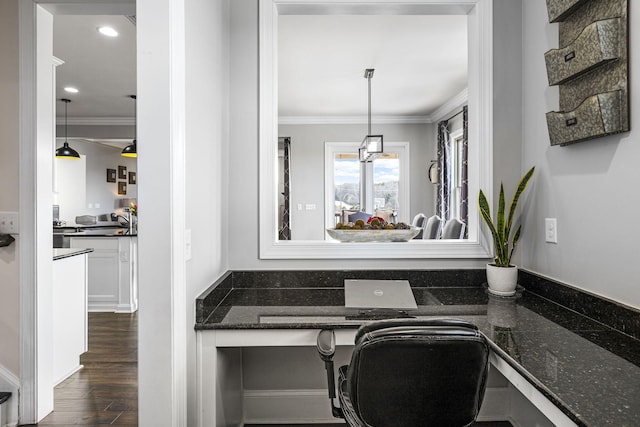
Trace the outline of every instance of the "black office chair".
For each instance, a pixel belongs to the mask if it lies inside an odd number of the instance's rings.
[[[350,364],[339,369],[339,381],[338,388],[340,408],[334,406],[335,392],[333,361],[335,349],[335,336],[333,330],[323,330],[318,334],[317,347],[321,358],[325,363],[333,417],[344,418],[351,427],[380,427],[467,426],[473,423],[478,415],[485,391],[488,368],[489,347],[485,337],[479,333],[476,326],[466,321],[451,319],[393,319],[374,322],[360,327],[355,338],[355,345]]]

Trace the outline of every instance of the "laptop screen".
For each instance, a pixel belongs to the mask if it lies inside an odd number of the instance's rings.
[[[345,279],[345,307],[349,308],[368,309],[417,310],[417,305],[408,280],[380,280],[358,279]]]

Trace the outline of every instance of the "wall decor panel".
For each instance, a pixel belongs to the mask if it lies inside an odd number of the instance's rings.
[[[552,10],[559,10],[557,3],[562,3],[568,7],[569,13],[562,12],[562,20],[559,24],[559,49],[552,49],[545,54],[549,85],[559,85],[559,111],[547,113],[547,122],[551,145],[565,145],[621,132],[629,131],[628,56],[628,9],[627,0],[592,0],[577,2],[572,6],[568,6],[570,2],[558,0],[547,0],[547,6],[550,18]]]

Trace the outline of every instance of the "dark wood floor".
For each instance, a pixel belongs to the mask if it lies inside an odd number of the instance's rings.
[[[109,425],[126,426],[137,426],[138,405],[137,392],[137,319],[136,314],[89,313],[89,351],[82,356],[80,361],[85,366],[56,387],[54,393],[54,411],[38,424],[38,426],[59,426],[64,425],[105,426]]]

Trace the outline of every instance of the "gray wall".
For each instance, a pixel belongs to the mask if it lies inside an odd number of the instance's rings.
[[[230,85],[230,132],[227,182],[229,183],[229,242],[228,249],[230,269],[250,269],[377,268],[474,268],[484,266],[486,260],[274,260],[260,260],[258,245],[258,72],[258,21],[257,2],[253,0],[233,0],[231,7],[232,20],[231,35]],[[520,174],[521,149],[520,112],[522,86],[520,82],[521,70],[521,13],[519,0],[499,0],[494,8],[494,52],[496,61],[494,84],[494,119],[497,126],[494,135],[494,181],[514,182]]]
[[[186,9],[186,152],[187,173],[186,178],[186,226],[193,231],[191,238],[191,258],[186,265],[186,287],[187,368],[188,426],[196,425],[196,347],[193,320],[195,316],[194,300],[203,291],[225,270],[225,258],[223,225],[225,221],[226,210],[224,182],[222,178],[224,165],[223,159],[223,147],[228,139],[227,112],[229,96],[228,88],[229,38],[229,1],[191,0],[185,3]]]
[[[279,125],[279,136],[288,136],[292,138],[291,168],[292,194],[292,239],[324,240],[325,223],[324,165],[325,157],[325,142],[360,142],[366,132],[366,125]],[[433,135],[433,124],[385,125],[377,124],[375,130],[383,133],[385,142],[410,142],[410,211],[407,216],[409,222],[416,213],[423,212],[427,217],[435,213],[433,203],[434,185],[428,181],[427,170],[430,159],[434,159],[436,150]],[[304,206],[309,203],[316,204],[317,210],[305,210]],[[298,203],[302,204],[303,210],[298,211],[296,207]]]
[[[19,79],[18,40],[18,1],[0,1],[0,49],[3,59],[0,63],[0,140],[0,180],[4,183],[10,183],[0,193],[0,211],[19,211],[19,187],[18,183],[19,167],[19,111],[17,107],[19,103],[18,83]],[[19,248],[20,238],[16,240],[11,246],[0,248],[0,344],[0,370],[6,369],[18,377],[20,370],[19,362],[20,356],[19,318],[20,296]]]
[[[630,103],[632,132],[592,140],[565,147],[550,147],[544,113],[558,109],[557,88],[548,87],[543,55],[547,50],[558,47],[557,24],[548,24],[545,1],[524,1],[523,12],[523,127],[524,143],[522,171],[534,164],[537,168],[535,180],[531,193],[522,242],[523,257],[522,266],[581,288],[640,309],[640,288],[637,284],[640,273],[636,243],[640,238],[640,229],[637,225],[637,212],[640,207],[640,169],[637,164],[640,157],[640,130],[636,127],[640,120],[640,55],[630,55]],[[640,42],[640,26],[632,24],[640,21],[640,9],[630,6],[629,29],[631,54]],[[558,244],[544,243],[544,217],[557,218]]]

